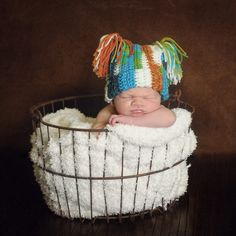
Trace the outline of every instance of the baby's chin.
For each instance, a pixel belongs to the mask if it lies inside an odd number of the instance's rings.
[[[140,117],[144,115],[145,114],[133,114],[130,116],[135,117]]]

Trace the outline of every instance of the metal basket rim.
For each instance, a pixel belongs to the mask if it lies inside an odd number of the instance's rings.
[[[38,109],[43,106],[52,104],[56,102],[69,101],[67,100],[77,99],[90,98],[101,97],[104,95],[102,94],[86,94],[82,95],[65,97],[57,99],[49,100],[35,105],[30,108],[30,112],[32,119],[37,121],[45,125],[46,126],[60,129],[61,130],[77,131],[92,132],[109,132],[109,130],[107,129],[91,129],[81,128],[65,127],[53,124],[46,122],[43,120],[43,116],[39,110]],[[192,115],[195,111],[195,108],[191,105],[181,100],[180,99],[182,93],[180,89],[178,89],[175,93],[171,95],[171,97],[165,102],[170,102],[168,103],[175,102],[179,102],[180,104],[184,104],[192,109]]]

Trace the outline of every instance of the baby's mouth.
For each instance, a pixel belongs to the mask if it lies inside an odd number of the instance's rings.
[[[131,110],[131,114],[134,116],[137,116],[145,114],[143,113],[145,112],[141,109],[133,109],[135,110]]]

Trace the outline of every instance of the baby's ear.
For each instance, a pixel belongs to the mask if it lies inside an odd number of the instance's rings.
[[[114,106],[114,100],[112,100],[110,104],[112,105],[110,106]]]

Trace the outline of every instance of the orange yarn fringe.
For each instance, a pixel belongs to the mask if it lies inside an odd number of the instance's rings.
[[[109,67],[110,63],[114,61],[115,57],[117,59],[116,63],[119,64],[122,57],[122,48],[124,43],[128,44],[128,45],[130,49],[130,54],[133,54],[133,46],[132,42],[128,40],[124,40],[118,33],[113,33],[103,37],[100,41],[99,45],[94,54],[94,59],[92,64],[95,72],[99,78],[104,78],[108,75],[109,71]],[[110,58],[113,51],[114,51],[114,54],[110,62]]]
[[[163,87],[163,83],[162,76],[159,65],[154,62],[153,58],[153,54],[151,48],[147,45],[143,45],[142,48],[147,58],[147,59],[151,73],[152,77],[152,88],[157,91],[161,91]]]

